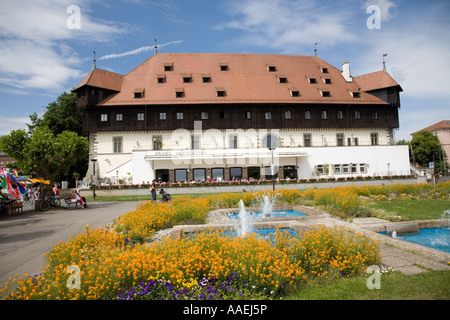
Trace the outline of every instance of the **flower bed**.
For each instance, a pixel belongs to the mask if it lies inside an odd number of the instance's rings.
[[[158,188],[187,187],[197,187],[218,186],[241,185],[260,185],[271,184],[274,182],[270,179],[261,179],[261,180],[245,179],[241,180],[220,181],[214,181],[210,182],[204,181],[178,182],[156,182],[157,189]],[[407,179],[414,178],[413,174],[403,176],[366,176],[344,177],[330,177],[322,178],[300,179],[277,179],[274,181],[278,184],[301,183],[331,182],[342,181],[369,180],[392,179]],[[96,189],[104,190],[123,189],[141,189],[139,188],[148,189],[152,185],[149,183],[143,183],[141,184],[105,184],[97,185]]]
[[[15,279],[0,290],[2,297],[7,299],[214,299],[267,298],[282,295],[285,289],[316,277],[322,278],[333,272],[348,276],[362,272],[367,266],[379,263],[379,254],[376,241],[343,228],[333,228],[317,227],[293,239],[278,231],[275,244],[253,236],[242,238],[223,237],[213,231],[191,238],[167,239],[149,244],[145,240],[159,230],[188,221],[204,224],[208,213],[212,208],[236,207],[241,198],[246,204],[273,191],[239,194],[230,193],[195,199],[180,197],[170,204],[146,202],[121,217],[110,226],[94,229],[86,228],[85,232],[58,244],[47,254],[48,264],[39,276],[30,277],[26,273],[23,278]],[[426,193],[448,198],[450,183],[442,183],[434,186],[425,184],[411,185],[348,187],[325,189],[289,190],[277,190],[286,203],[295,203],[299,198],[310,199],[319,204],[351,212],[360,204],[359,196],[376,196],[390,194],[421,194]],[[67,285],[72,274],[67,273],[70,266],[78,266],[80,289],[69,289]]]

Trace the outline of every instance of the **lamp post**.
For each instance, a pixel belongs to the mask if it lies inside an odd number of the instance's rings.
[[[95,164],[97,160],[98,159],[91,159],[91,160],[93,164],[93,176],[92,180],[93,190],[93,198],[95,202],[95,185],[96,181],[94,180],[96,180],[95,173]]]
[[[271,169],[272,179],[273,191],[275,191],[275,175],[274,158],[274,152],[275,148],[273,147],[272,146],[272,142],[268,148],[271,152]]]

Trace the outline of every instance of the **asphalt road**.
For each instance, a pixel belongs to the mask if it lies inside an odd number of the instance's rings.
[[[139,201],[131,202],[103,202],[89,203],[87,208],[66,208],[65,203],[61,210],[50,210],[46,212],[26,211],[21,215],[9,216],[0,216],[0,285],[3,287],[10,277],[17,278],[15,274],[22,278],[26,272],[30,275],[39,274],[44,267],[44,254],[49,252],[59,241],[66,241],[72,236],[84,232],[85,224],[95,228],[112,223],[113,219],[135,209]]]

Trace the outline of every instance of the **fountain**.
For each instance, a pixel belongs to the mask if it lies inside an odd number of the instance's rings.
[[[270,217],[272,213],[272,209],[273,207],[274,201],[269,199],[268,195],[264,196],[262,203],[262,209],[261,211],[263,216],[266,217]]]
[[[237,221],[238,227],[237,225],[237,230],[238,236],[243,236],[247,234],[251,233],[253,222],[253,217],[246,209],[243,201],[242,198],[239,202],[239,213]]]

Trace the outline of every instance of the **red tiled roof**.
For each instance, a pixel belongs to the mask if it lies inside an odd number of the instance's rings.
[[[76,90],[81,87],[85,85],[107,89],[117,91],[121,91],[122,81],[124,76],[119,74],[100,69],[94,69],[72,90]]]
[[[400,91],[403,91],[398,83],[385,71],[379,71],[355,77],[354,80],[360,85],[362,90],[366,92],[374,90],[387,88],[392,87],[400,87]]]
[[[425,130],[433,132],[434,131],[446,129],[450,129],[450,120],[445,120],[441,121],[432,125],[420,130],[410,134],[413,135],[421,131]]]
[[[388,104],[380,99],[359,89],[363,88],[360,77],[353,78],[353,82],[348,82],[341,76],[341,71],[315,56],[305,56],[262,54],[206,53],[159,53],[154,55],[123,77],[121,83],[120,92],[105,99],[98,105],[183,104],[216,103],[343,103],[360,104]],[[89,80],[84,79],[76,88],[80,87],[86,84],[105,87],[102,83],[103,79],[110,86],[111,79],[107,76],[98,74],[98,78],[94,81],[92,76],[97,76],[97,70],[92,71]],[[134,93],[143,91],[143,98],[134,99]],[[183,98],[176,98],[176,90],[183,91]],[[211,82],[203,83],[203,75],[211,78]],[[330,97],[323,97],[321,91],[330,91]],[[290,91],[299,91],[299,97],[293,97]],[[191,82],[183,83],[183,77],[191,77]],[[359,98],[353,98],[352,92],[359,92]],[[221,65],[228,66],[228,71],[221,71]],[[217,91],[225,91],[224,96],[218,97]],[[172,66],[172,71],[165,71],[164,66]],[[158,83],[158,77],[164,77],[164,83]],[[280,83],[279,78],[286,78],[287,83]],[[309,82],[308,78],[316,78],[315,84]],[[331,79],[331,84],[326,84],[323,79]],[[115,81],[117,86],[119,78],[113,74]],[[275,71],[269,71],[269,66],[275,67]],[[323,73],[322,68],[326,68],[329,72]]]

